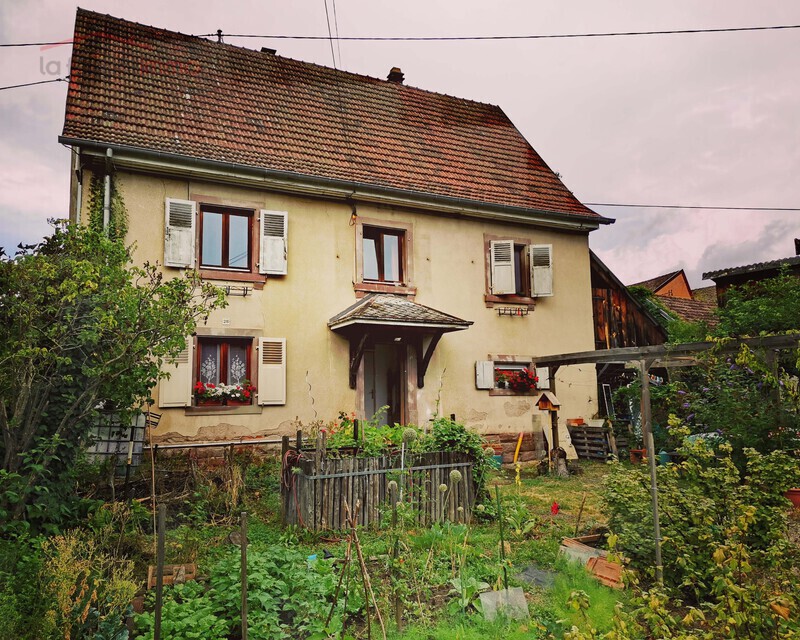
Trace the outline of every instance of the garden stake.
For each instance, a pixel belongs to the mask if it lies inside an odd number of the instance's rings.
[[[501,503],[499,493],[499,487],[495,486],[496,492],[496,497],[498,508],[498,515],[500,534],[500,554],[503,571],[504,585],[504,589],[508,590],[507,569],[505,561],[504,536],[503,533],[503,519]]]
[[[374,608],[381,628],[383,640],[386,640],[386,631],[378,605],[372,587],[357,532],[356,523],[355,519],[350,518],[351,529],[361,570],[365,593],[365,599],[368,611],[370,599]],[[368,636],[371,639],[371,627],[369,614],[367,614]],[[350,514],[349,505],[345,502],[346,514]],[[360,508],[360,500],[356,504],[356,509]]]
[[[351,561],[352,555],[351,553],[353,540],[351,534],[348,538],[348,544],[342,569],[334,596],[330,612],[326,621],[326,628],[330,623],[335,607],[337,603],[342,582]],[[346,605],[349,588],[349,573],[348,576],[348,583],[345,589],[345,606],[344,610],[346,615]],[[359,504],[356,509],[353,518],[357,520]],[[348,508],[346,518],[346,523],[350,525],[349,518],[349,510]],[[345,506],[347,509],[347,504],[345,500]]]
[[[161,640],[161,621],[163,601],[163,584],[165,525],[165,504],[161,503],[158,507],[157,553],[156,566],[156,594],[154,618],[154,640]]]
[[[247,513],[243,511],[241,514],[241,617],[242,621],[241,624],[242,640],[248,640],[248,623],[247,619],[248,615],[247,600],[248,585],[247,576]]]
[[[577,537],[580,523],[587,495],[585,491],[584,491],[582,500],[581,504],[577,518],[575,530],[574,537]]]

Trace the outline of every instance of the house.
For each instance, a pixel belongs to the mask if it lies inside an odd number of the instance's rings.
[[[550,422],[533,404],[535,393],[497,387],[496,372],[535,367],[533,356],[593,349],[594,343],[588,233],[612,221],[593,212],[575,198],[498,107],[407,86],[399,68],[381,80],[282,57],[271,50],[256,51],[147,26],[79,9],[62,141],[73,149],[72,218],[86,220],[91,177],[103,177],[123,199],[129,216],[128,240],[135,244],[134,260],[160,263],[167,278],[192,269],[229,292],[229,304],[187,338],[187,349],[167,369],[171,376],[160,383],[154,399],[164,414],[153,438],[157,441],[211,440],[292,433],[299,426],[333,419],[342,411],[366,418],[386,406],[389,421],[424,425],[436,415],[452,415],[484,433],[517,432]],[[563,418],[594,415],[598,409],[594,368],[564,366],[557,375]],[[254,387],[249,397],[226,402],[198,397],[195,385],[244,383]]]
[[[714,281],[717,301],[720,307],[724,305],[724,295],[729,288],[778,276],[781,270],[785,268],[791,273],[800,276],[800,239],[794,239],[796,255],[787,258],[706,272],[702,274],[702,279]]]
[[[633,287],[643,287],[651,291],[657,297],[657,302],[667,310],[671,316],[687,322],[703,322],[712,327],[716,322],[715,312],[716,304],[714,287],[706,287],[693,290],[690,285],[683,269],[629,285]]]

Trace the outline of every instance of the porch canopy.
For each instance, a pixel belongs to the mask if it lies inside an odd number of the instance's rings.
[[[401,295],[371,293],[330,319],[328,325],[331,330],[349,339],[350,347],[349,380],[350,388],[356,388],[357,374],[365,349],[370,342],[381,341],[405,341],[417,351],[417,386],[423,389],[425,374],[436,346],[444,333],[466,329],[474,323],[414,302]]]

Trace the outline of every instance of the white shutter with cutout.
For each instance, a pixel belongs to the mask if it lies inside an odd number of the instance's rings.
[[[194,267],[195,257],[195,233],[196,203],[192,201],[167,198],[165,205],[165,238],[164,261],[165,266],[190,268]]]
[[[258,365],[258,405],[284,405],[286,401],[286,340],[282,338],[259,338]]]
[[[287,244],[288,212],[261,210],[260,231],[260,251],[259,274],[287,275]]]
[[[193,340],[190,338],[185,349],[178,354],[175,359],[164,363],[163,370],[169,374],[169,378],[162,378],[159,383],[159,407],[179,407],[192,406],[192,346]]]
[[[538,377],[537,388],[541,390],[550,390],[550,376],[549,367],[535,367],[535,375]]]
[[[529,245],[529,251],[531,270],[531,293],[532,297],[553,296],[553,290],[552,245]]]
[[[494,295],[516,294],[516,284],[514,264],[514,243],[510,240],[503,240],[501,241],[491,241],[490,247],[491,269],[491,290]]]
[[[476,389],[494,389],[494,362],[490,360],[488,361],[476,361],[475,365],[476,377]]]

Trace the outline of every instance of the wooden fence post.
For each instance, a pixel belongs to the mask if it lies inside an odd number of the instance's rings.
[[[287,477],[287,454],[290,447],[289,440],[289,436],[282,436],[281,451],[281,481],[280,485],[281,505],[281,521],[284,526],[287,522],[289,500],[290,498],[290,491],[283,479]]]
[[[298,429],[296,433],[296,449],[298,453],[301,451],[303,444],[303,431]]]
[[[242,620],[241,627],[241,636],[242,640],[248,640],[248,606],[247,599],[248,595],[247,562],[247,512],[241,512],[241,608],[241,616]]]
[[[154,640],[161,640],[161,622],[163,602],[163,574],[164,564],[165,528],[165,514],[166,508],[164,502],[158,505],[157,549],[156,570],[156,590],[154,630]]]

